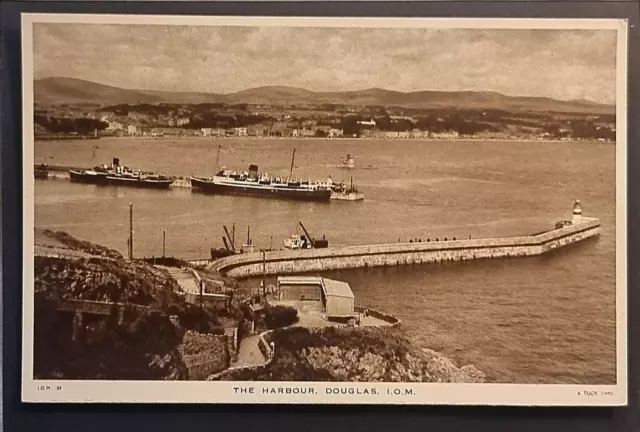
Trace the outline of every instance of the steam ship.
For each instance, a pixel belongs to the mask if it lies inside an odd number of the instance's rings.
[[[289,178],[273,177],[265,173],[259,173],[257,165],[250,164],[248,172],[241,172],[225,170],[219,171],[213,178],[191,177],[192,188],[203,192],[219,194],[231,194],[257,196],[307,201],[329,201],[332,193],[330,177],[327,183],[305,180],[292,180],[291,175],[295,154],[294,150]]]
[[[173,182],[173,179],[163,175],[132,169],[121,165],[118,158],[113,158],[111,166],[104,165],[81,171],[70,170],[70,177],[72,181],[95,184],[106,185],[119,185],[135,187],[165,189],[169,188]]]
[[[195,189],[210,193],[248,195],[300,200],[319,201],[329,201],[331,194],[331,188],[324,183],[270,177],[264,173],[259,173],[257,165],[249,165],[249,172],[241,172],[221,170],[212,178],[191,177],[191,185]]]
[[[347,168],[350,169],[355,168],[355,161],[353,157],[349,154],[347,154],[346,158],[341,160],[341,165],[339,165],[343,168]]]
[[[343,183],[337,183],[333,185],[331,198],[332,200],[351,201],[360,201],[364,200],[364,194],[362,194],[354,184],[352,176],[351,178],[351,182],[349,186],[348,186]]]

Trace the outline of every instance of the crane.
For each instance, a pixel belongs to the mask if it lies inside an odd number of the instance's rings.
[[[301,221],[298,222],[304,232],[310,244],[311,248],[324,248],[328,247],[328,242],[323,235],[323,239],[319,240],[317,240],[313,239]]]

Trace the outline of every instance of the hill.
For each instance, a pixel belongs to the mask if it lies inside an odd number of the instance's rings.
[[[34,90],[35,102],[40,105],[60,105],[64,104],[97,105],[131,104],[148,103],[173,103],[182,104],[223,102],[228,103],[315,105],[325,103],[334,104],[400,106],[411,108],[454,108],[497,109],[515,111],[537,111],[606,114],[615,114],[615,107],[584,100],[562,101],[544,97],[509,96],[495,92],[455,91],[450,92],[429,90],[413,92],[403,92],[374,88],[363,90],[339,92],[315,92],[301,88],[282,86],[267,86],[252,88],[229,94],[135,90],[115,87],[73,78],[54,78],[34,80]]]
[[[42,105],[60,105],[65,104],[72,105],[76,104],[83,105],[102,105],[156,103],[181,103],[188,104],[195,103],[218,102],[224,100],[222,96],[211,93],[183,92],[149,91],[125,89],[73,78],[55,78],[46,78],[34,81],[34,98],[36,103]]]

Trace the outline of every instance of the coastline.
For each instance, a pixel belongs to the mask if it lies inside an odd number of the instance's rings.
[[[583,139],[576,138],[558,139],[512,138],[463,137],[455,138],[413,138],[363,137],[276,137],[242,136],[227,136],[223,137],[213,136],[195,136],[185,135],[154,137],[150,136],[120,136],[104,135],[96,138],[91,136],[70,138],[60,137],[35,137],[35,141],[52,141],[85,140],[115,139],[120,140],[137,140],[150,141],[157,140],[161,141],[180,140],[208,140],[219,141],[256,140],[273,141],[277,140],[290,141],[324,140],[339,141],[346,141],[351,140],[358,141],[421,142],[478,142],[478,141],[514,143],[545,143],[568,142],[587,142],[616,144],[616,140],[600,140],[595,138]]]

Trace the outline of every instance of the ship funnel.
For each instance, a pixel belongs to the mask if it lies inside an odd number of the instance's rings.
[[[115,156],[112,161],[112,164],[114,167],[119,166],[119,158],[115,158]]]
[[[257,178],[258,170],[258,166],[253,164],[249,166],[249,175],[248,173],[249,178],[255,179]]]

